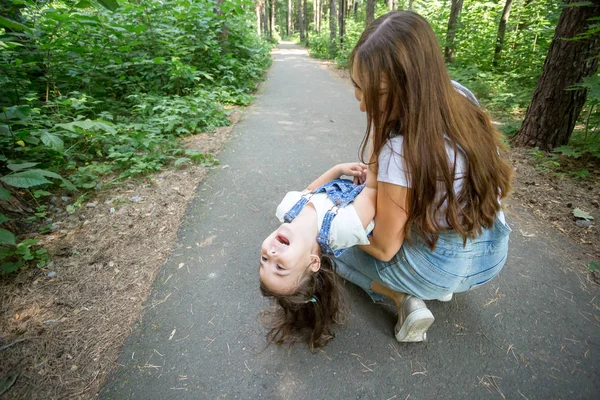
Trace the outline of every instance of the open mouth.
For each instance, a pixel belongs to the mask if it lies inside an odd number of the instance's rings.
[[[280,243],[287,246],[289,245],[289,241],[288,238],[281,234],[278,234],[275,239]]]

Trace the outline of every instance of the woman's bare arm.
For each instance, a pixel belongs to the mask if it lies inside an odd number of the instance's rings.
[[[364,251],[379,260],[387,262],[391,260],[399,251],[404,241],[404,229],[408,216],[408,194],[409,188],[384,182],[377,182],[377,196],[375,222],[375,227],[373,231],[373,235],[369,238],[371,244],[358,246]]]

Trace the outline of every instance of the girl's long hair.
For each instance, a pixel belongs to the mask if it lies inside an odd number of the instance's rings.
[[[307,272],[300,281],[294,293],[287,295],[277,294],[269,290],[261,282],[260,289],[263,296],[274,299],[274,304],[270,309],[264,310],[261,314],[263,325],[268,328],[267,337],[267,344],[273,343],[280,345],[287,343],[291,345],[297,342],[305,342],[312,352],[324,346],[335,336],[334,328],[343,323],[345,319],[344,294],[341,279],[336,273],[334,259],[325,255],[321,255],[321,268],[316,272]]]
[[[350,56],[351,71],[355,68],[361,81],[361,88],[365,101],[367,117],[367,128],[361,151],[364,156],[370,137],[373,144],[373,157],[369,162],[375,161],[392,133],[403,135],[403,157],[409,179],[408,218],[405,228],[405,236],[409,241],[411,231],[418,233],[433,250],[436,244],[439,232],[449,227],[459,233],[465,240],[476,237],[484,227],[490,229],[500,208],[498,200],[507,196],[511,188],[512,168],[500,155],[500,150],[505,150],[498,131],[493,127],[486,113],[455,89],[447,72],[435,34],[426,20],[418,14],[408,11],[395,11],[378,18],[365,30]],[[453,189],[456,161],[447,160],[445,133],[456,154],[463,150],[466,160],[465,173],[462,190],[455,194]],[[383,79],[388,82],[387,99],[384,108],[380,108],[380,83]],[[402,165],[399,155],[395,155],[397,164]],[[444,227],[439,220],[447,222]],[[442,207],[446,200],[447,208]]]

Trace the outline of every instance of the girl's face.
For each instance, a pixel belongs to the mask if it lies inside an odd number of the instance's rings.
[[[271,291],[278,294],[288,294],[292,293],[308,269],[315,273],[320,267],[320,259],[315,248],[316,244],[315,238],[306,234],[307,230],[297,229],[291,224],[285,223],[267,237],[262,243],[259,270],[260,281]]]
[[[358,65],[353,70],[351,78],[354,86],[354,91],[355,97],[359,103],[359,107],[361,112],[366,112],[366,105],[365,98],[363,94],[363,85],[364,83],[360,75]],[[382,113],[385,110],[387,102],[388,84],[387,79],[381,79],[379,91],[380,95],[380,99],[379,108]]]

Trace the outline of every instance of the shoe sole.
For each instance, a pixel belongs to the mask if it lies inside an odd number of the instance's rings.
[[[406,319],[400,329],[395,331],[395,337],[398,342],[423,342],[426,338],[426,333],[429,327],[431,326],[435,319],[433,315],[429,309],[423,308],[412,312]]]
[[[448,302],[452,301],[453,297],[453,293],[451,293],[438,299],[437,300],[441,302]]]

